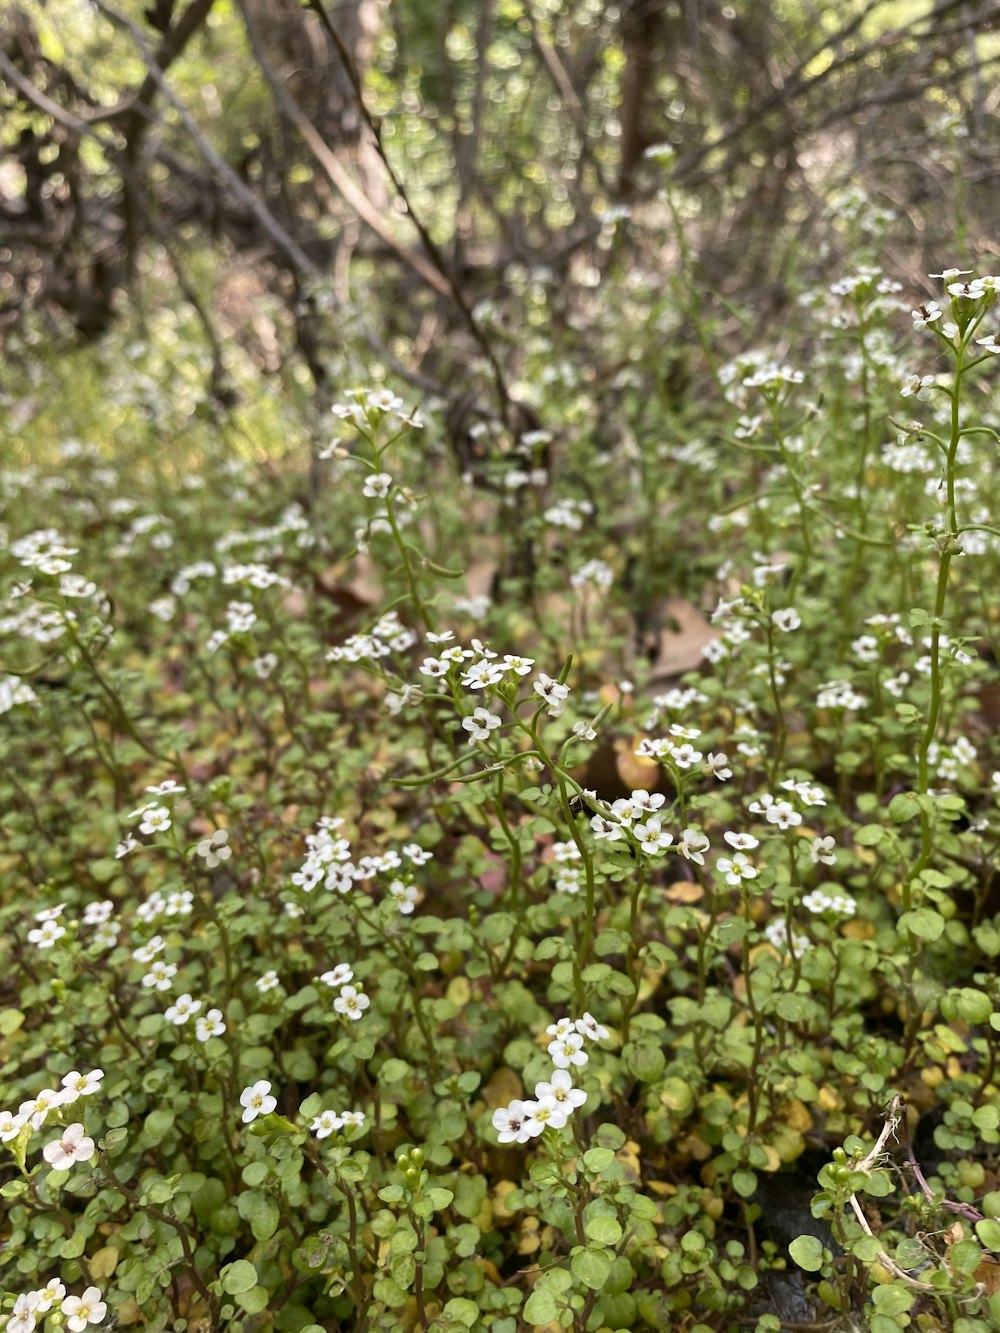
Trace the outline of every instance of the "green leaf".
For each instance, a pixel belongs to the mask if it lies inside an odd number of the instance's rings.
[[[751,1198],[757,1188],[757,1175],[751,1170],[738,1170],[733,1173],[732,1182],[734,1190],[743,1198]]]
[[[585,1233],[588,1238],[604,1246],[614,1246],[620,1241],[623,1234],[623,1229],[616,1217],[608,1214],[599,1214],[588,1219],[585,1223]]]
[[[258,1284],[245,1291],[236,1294],[237,1302],[247,1313],[256,1314],[266,1309],[270,1301],[270,1294],[266,1287]]]
[[[593,1290],[600,1290],[607,1280],[611,1270],[613,1255],[605,1250],[580,1249],[576,1252],[571,1261],[571,1272],[576,1281]]]
[[[587,1170],[595,1174],[599,1174],[608,1168],[615,1159],[615,1154],[610,1148],[596,1147],[585,1152],[582,1159]]]
[[[272,1197],[259,1190],[253,1189],[239,1195],[237,1206],[240,1216],[249,1222],[252,1233],[257,1241],[264,1241],[270,1239],[278,1228],[280,1217],[278,1205]]]
[[[817,1272],[823,1267],[823,1247],[821,1243],[816,1237],[809,1235],[801,1235],[789,1244],[789,1253],[794,1262],[801,1268],[809,1272]]]
[[[854,841],[861,846],[876,846],[888,836],[887,830],[883,826],[876,824],[866,824],[857,829],[854,835]]]
[[[229,1295],[238,1295],[246,1292],[257,1285],[257,1272],[254,1264],[246,1260],[238,1260],[222,1268],[222,1290]]]
[[[1000,1221],[988,1218],[975,1223],[975,1228],[977,1236],[988,1249],[995,1251],[1000,1251]]]
[[[525,1304],[523,1312],[524,1321],[536,1326],[543,1326],[556,1320],[559,1310],[554,1293],[547,1287],[539,1286],[532,1293]]]
[[[899,928],[906,931],[915,936],[932,942],[938,939],[944,930],[945,922],[941,915],[929,908],[920,908],[903,913],[899,920]]]
[[[444,1306],[443,1315],[448,1318],[452,1319],[470,1329],[474,1328],[480,1317],[480,1309],[477,1303],[469,1299],[457,1297],[449,1300]]]

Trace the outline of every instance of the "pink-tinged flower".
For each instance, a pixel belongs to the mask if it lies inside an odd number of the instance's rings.
[[[61,1138],[52,1141],[43,1147],[43,1158],[57,1170],[67,1170],[79,1161],[88,1163],[95,1155],[95,1145],[93,1139],[85,1135],[84,1125],[78,1123],[74,1123],[64,1128]]]

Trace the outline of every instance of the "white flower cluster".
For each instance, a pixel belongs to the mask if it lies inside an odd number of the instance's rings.
[[[100,1091],[104,1074],[103,1070],[96,1069],[84,1074],[74,1069],[64,1076],[59,1089],[44,1088],[34,1097],[22,1102],[16,1113],[0,1109],[0,1142],[9,1142],[42,1129],[52,1114]],[[58,1137],[45,1144],[42,1150],[43,1157],[54,1170],[67,1170],[77,1162],[90,1162],[96,1153],[94,1140],[87,1136],[83,1124],[76,1122],[61,1128]]]
[[[400,622],[397,612],[391,611],[379,619],[369,633],[353,635],[327,652],[326,660],[331,662],[342,661],[353,663],[381,658],[406,651],[416,642],[416,634]]]
[[[857,906],[855,900],[846,895],[838,894],[831,895],[818,888],[805,895],[802,901],[805,908],[816,916],[828,913],[840,916],[851,917],[856,914]]]
[[[399,851],[391,849],[377,856],[362,856],[354,859],[349,839],[336,835],[344,820],[334,817],[322,817],[315,832],[305,837],[308,852],[299,869],[290,876],[291,883],[305,893],[310,893],[321,884],[325,890],[348,894],[357,883],[397,871],[408,877],[414,869],[424,865],[433,858],[433,853],[413,842],[403,845]],[[409,878],[394,876],[388,886],[387,893],[397,904],[401,913],[411,914],[419,894]]]
[[[5,1333],[32,1333],[39,1321],[44,1322],[50,1315],[59,1314],[61,1323],[72,1333],[83,1333],[87,1326],[101,1324],[107,1313],[107,1306],[97,1286],[86,1287],[81,1296],[67,1295],[65,1285],[58,1279],[51,1279],[44,1287],[19,1295],[5,1326]]]
[[[852,711],[857,711],[867,706],[868,698],[855,690],[851,682],[843,678],[823,683],[818,688],[816,696],[816,706],[820,709],[842,709]]]
[[[566,1126],[573,1111],[585,1103],[587,1093],[573,1085],[570,1068],[583,1068],[590,1058],[584,1048],[585,1040],[598,1041],[607,1040],[610,1033],[587,1012],[578,1020],[563,1019],[549,1026],[545,1031],[552,1039],[547,1048],[555,1067],[550,1079],[536,1084],[534,1100],[515,1099],[506,1106],[495,1110],[492,1117],[492,1125],[498,1132],[499,1142],[523,1144],[540,1135],[546,1128],[561,1129]]]

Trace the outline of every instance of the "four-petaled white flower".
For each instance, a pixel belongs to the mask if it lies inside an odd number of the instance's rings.
[[[104,1071],[96,1068],[85,1075],[74,1070],[65,1075],[62,1080],[62,1086],[65,1091],[65,1101],[70,1103],[80,1097],[92,1095],[101,1090],[101,1083],[104,1077]]]
[[[550,1080],[537,1083],[535,1087],[535,1098],[540,1101],[551,1099],[560,1103],[569,1110],[576,1109],[585,1103],[587,1095],[582,1089],[574,1087],[570,1073],[565,1069],[555,1069]]]
[[[654,854],[671,846],[672,839],[671,835],[663,826],[662,816],[657,814],[648,817],[644,823],[636,825],[634,829],[635,835],[639,840],[643,850],[649,854]]]
[[[77,1161],[88,1162],[95,1156],[96,1150],[94,1140],[86,1135],[84,1127],[81,1123],[74,1123],[64,1127],[60,1138],[45,1145],[42,1151],[44,1159],[57,1170],[67,1170]]]
[[[565,702],[569,695],[570,691],[569,687],[543,673],[539,673],[539,678],[533,683],[533,690],[548,706],[548,716],[557,717],[562,713]]]
[[[470,689],[484,689],[488,686],[501,683],[504,677],[504,670],[502,666],[488,659],[483,658],[466,669],[461,678],[463,685]]]
[[[383,498],[387,495],[392,484],[392,476],[387,473],[376,473],[366,477],[363,488],[363,495],[369,498]]]
[[[681,855],[699,865],[705,865],[704,852],[710,849],[710,841],[704,833],[693,827],[684,829],[676,849]]]
[[[328,1110],[322,1112],[313,1120],[310,1128],[316,1135],[317,1139],[323,1139],[342,1127],[344,1123],[343,1118],[332,1111]]]
[[[469,743],[488,740],[492,731],[501,726],[502,720],[500,716],[480,707],[475,709],[472,715],[463,719],[461,726],[469,732]]]
[[[836,861],[836,845],[833,836],[816,837],[810,844],[809,849],[811,858],[814,864],[821,862],[832,866]]]
[[[232,850],[228,845],[229,833],[224,829],[218,829],[210,837],[202,840],[196,846],[197,855],[205,860],[207,868],[211,869],[228,860],[232,854]]]
[[[583,1050],[584,1038],[577,1032],[570,1032],[563,1036],[555,1039],[548,1045],[547,1050],[557,1069],[567,1069],[573,1066],[583,1067],[588,1061],[587,1053]]]
[[[334,968],[322,974],[318,979],[332,988],[338,988],[352,981],[354,974],[352,968],[344,963],[338,963]]]
[[[801,626],[801,619],[795,608],[783,608],[775,611],[772,615],[772,622],[779,631],[786,632],[793,631]]]
[[[171,827],[171,813],[167,807],[154,805],[143,812],[143,817],[139,825],[139,832],[146,834],[151,834],[165,831]]]
[[[515,1099],[507,1107],[497,1108],[492,1115],[492,1123],[497,1132],[501,1144],[526,1142],[531,1134],[525,1130],[524,1123],[530,1107],[523,1100]]]
[[[188,992],[178,997],[175,1003],[166,1009],[164,1016],[168,1022],[178,1026],[182,1025],[198,1011],[202,1008],[202,1001],[194,999]]]
[[[196,1038],[201,1042],[207,1042],[210,1038],[221,1036],[226,1030],[226,1025],[222,1018],[221,1010],[217,1008],[210,1008],[205,1015],[197,1017],[195,1027]]]
[[[370,998],[364,993],[358,991],[353,985],[345,985],[341,990],[340,994],[334,1002],[334,1009],[339,1013],[355,1021],[360,1019],[364,1011],[370,1004]]]
[[[575,1021],[575,1031],[581,1035],[596,1041],[607,1040],[610,1035],[608,1029],[598,1022],[588,1011]]]
[[[70,1296],[63,1301],[61,1311],[66,1318],[70,1333],[83,1333],[88,1324],[100,1324],[107,1314],[107,1304],[102,1300],[100,1290],[95,1286],[89,1286],[84,1291],[82,1297]]]
[[[744,852],[738,852],[731,858],[719,858],[716,864],[719,871],[725,874],[726,882],[733,886],[737,886],[745,879],[751,879],[757,877],[758,872]]]
[[[250,1123],[259,1115],[268,1115],[276,1109],[277,1099],[271,1095],[271,1083],[266,1080],[259,1080],[255,1084],[245,1088],[240,1097],[240,1102],[243,1107],[242,1119],[244,1123]]]

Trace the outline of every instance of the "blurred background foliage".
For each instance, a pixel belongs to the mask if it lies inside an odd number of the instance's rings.
[[[391,0],[13,0],[0,17],[0,305],[5,433],[11,448],[37,448],[71,427],[111,441],[154,428],[177,441],[224,429],[237,446],[272,455],[322,436],[323,413],[340,387],[387,373],[440,403],[459,463],[466,468],[491,430],[513,434],[544,424],[545,403],[571,380],[577,397],[557,408],[594,434],[613,431],[607,390],[654,388],[681,415],[695,411],[720,359],[754,344],[785,345],[803,289],[868,258],[920,289],[928,271],[994,252],[1000,3],[983,0],[720,3],[708,0]]]

